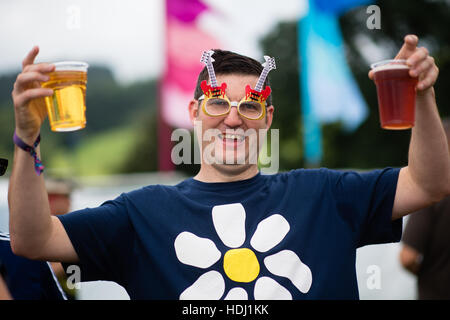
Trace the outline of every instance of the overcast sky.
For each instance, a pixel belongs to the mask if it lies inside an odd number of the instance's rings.
[[[32,0],[0,1],[0,41],[1,45],[0,74],[20,70],[22,60],[33,45],[40,45],[40,53],[36,61],[84,60],[92,64],[102,64],[112,68],[116,77],[124,82],[128,82],[157,76],[162,72],[164,64],[164,0]],[[199,22],[202,28],[207,28],[216,34],[226,48],[261,59],[263,54],[259,49],[258,44],[259,39],[266,34],[281,20],[295,21],[306,11],[305,0],[283,0],[280,6],[280,1],[268,0],[204,0],[213,8],[213,13],[203,14]]]

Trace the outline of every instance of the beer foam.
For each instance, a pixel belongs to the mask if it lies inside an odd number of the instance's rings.
[[[60,61],[62,62],[57,62],[53,63],[55,66],[55,71],[82,71],[86,72],[89,65],[87,63],[78,61]]]
[[[390,60],[386,60],[371,64],[371,67],[374,72],[385,70],[400,69],[409,69],[409,68],[406,64],[406,60],[397,59],[399,60],[397,60],[394,59]]]
[[[400,64],[391,63],[393,64],[388,64],[376,67],[372,70],[375,72],[384,70],[401,69],[408,69],[410,68],[406,65]]]

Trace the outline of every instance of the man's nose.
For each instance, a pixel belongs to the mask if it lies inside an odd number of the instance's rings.
[[[241,125],[243,121],[242,120],[241,116],[239,114],[236,106],[232,106],[230,111],[227,115],[224,121],[225,124],[230,127],[236,127]]]

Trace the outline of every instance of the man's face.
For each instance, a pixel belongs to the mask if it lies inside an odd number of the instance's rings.
[[[201,110],[201,105],[204,101],[200,99],[199,103],[192,103],[190,107],[191,120],[196,122],[196,132],[198,140],[202,147],[201,153],[202,159],[202,165],[210,165],[219,170],[227,170],[230,174],[234,171],[241,171],[253,165],[257,165],[257,155],[262,144],[260,140],[259,134],[262,129],[269,129],[271,124],[274,110],[273,106],[267,106],[265,118],[258,120],[250,120],[243,117],[239,114],[236,107],[231,107],[230,111],[227,115],[215,117],[206,114]],[[248,75],[217,75],[217,81],[220,86],[224,81],[227,85],[226,94],[230,101],[240,101],[244,98],[246,84],[254,88],[259,77]]]

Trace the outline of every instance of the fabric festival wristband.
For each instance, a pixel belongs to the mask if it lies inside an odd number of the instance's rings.
[[[34,158],[34,162],[35,170],[38,176],[44,171],[44,167],[41,161],[37,155],[35,148],[37,147],[40,142],[40,133],[38,136],[32,147],[26,144],[26,143],[17,136],[16,132],[14,132],[13,140],[16,145],[23,150],[29,153]]]

